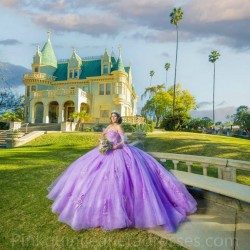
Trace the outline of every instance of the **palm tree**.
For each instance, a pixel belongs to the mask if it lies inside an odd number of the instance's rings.
[[[209,56],[209,62],[213,63],[214,65],[213,83],[213,122],[215,122],[215,112],[214,107],[215,91],[215,62],[219,59],[220,55],[219,52],[214,50],[213,52],[212,50]]]
[[[150,76],[151,78],[150,83],[150,87],[152,84],[152,79],[155,73],[155,71],[154,70],[150,70]]]
[[[170,68],[170,63],[166,63],[165,65],[166,73],[166,90],[167,88],[167,73]]]
[[[78,118],[76,127],[79,131],[82,127],[82,124],[85,122],[90,120],[91,118],[90,114],[85,110],[82,110],[79,112],[76,111],[71,114],[71,118],[77,118],[77,120]]]
[[[180,20],[181,22],[183,15],[183,13],[180,7],[178,9],[174,8],[172,12],[170,14],[170,23],[176,26],[177,39],[176,42],[176,53],[175,68],[174,83],[174,87],[173,104],[173,115],[174,117],[175,109],[175,100],[176,84],[176,80],[177,66],[178,48],[178,24]]]

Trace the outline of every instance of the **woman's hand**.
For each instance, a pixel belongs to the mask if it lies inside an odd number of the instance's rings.
[[[123,144],[122,143],[118,143],[120,144],[113,145],[113,150],[117,149],[122,147]]]

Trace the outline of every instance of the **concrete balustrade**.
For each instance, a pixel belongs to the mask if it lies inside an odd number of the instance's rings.
[[[215,193],[229,197],[248,203],[250,203],[250,186],[245,185],[236,183],[236,169],[250,171],[250,162],[237,160],[216,158],[200,156],[179,154],[166,153],[154,152],[149,152],[150,155],[159,160],[163,162],[167,160],[171,160],[174,166],[172,167],[175,169],[170,170],[178,179],[186,185],[195,187],[204,190],[211,191]],[[218,167],[218,178],[211,177],[207,176],[207,170],[209,166]],[[203,168],[203,175],[192,173],[192,165],[197,163]],[[181,162],[186,163],[188,171],[187,172],[178,170],[178,164]]]
[[[202,167],[204,176],[207,176],[207,170],[209,166],[217,167],[218,171],[218,178],[221,179],[236,182],[236,170],[239,169],[243,170],[250,171],[250,162],[228,159],[217,158],[201,156],[190,155],[180,154],[167,153],[153,152],[149,152],[152,156],[162,161],[170,160],[172,161],[174,166],[174,170],[178,170],[178,165],[181,161],[182,162],[186,163],[188,170],[189,173],[193,172],[192,171],[192,165],[196,163],[197,163]]]

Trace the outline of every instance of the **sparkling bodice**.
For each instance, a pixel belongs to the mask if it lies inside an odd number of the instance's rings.
[[[121,139],[121,137],[119,133],[117,131],[113,130],[109,130],[106,134],[107,139],[114,144],[116,144],[120,143]]]

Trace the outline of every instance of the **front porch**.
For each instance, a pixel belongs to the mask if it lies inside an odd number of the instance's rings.
[[[90,106],[92,96],[79,88],[72,88],[70,89],[43,90],[37,91],[33,91],[31,94],[30,104],[26,106],[25,113],[28,118],[27,122],[34,124],[38,124],[43,123],[47,124],[50,123],[56,123],[60,124],[62,122],[69,121],[73,121],[71,114],[76,111],[89,110],[89,104]]]

